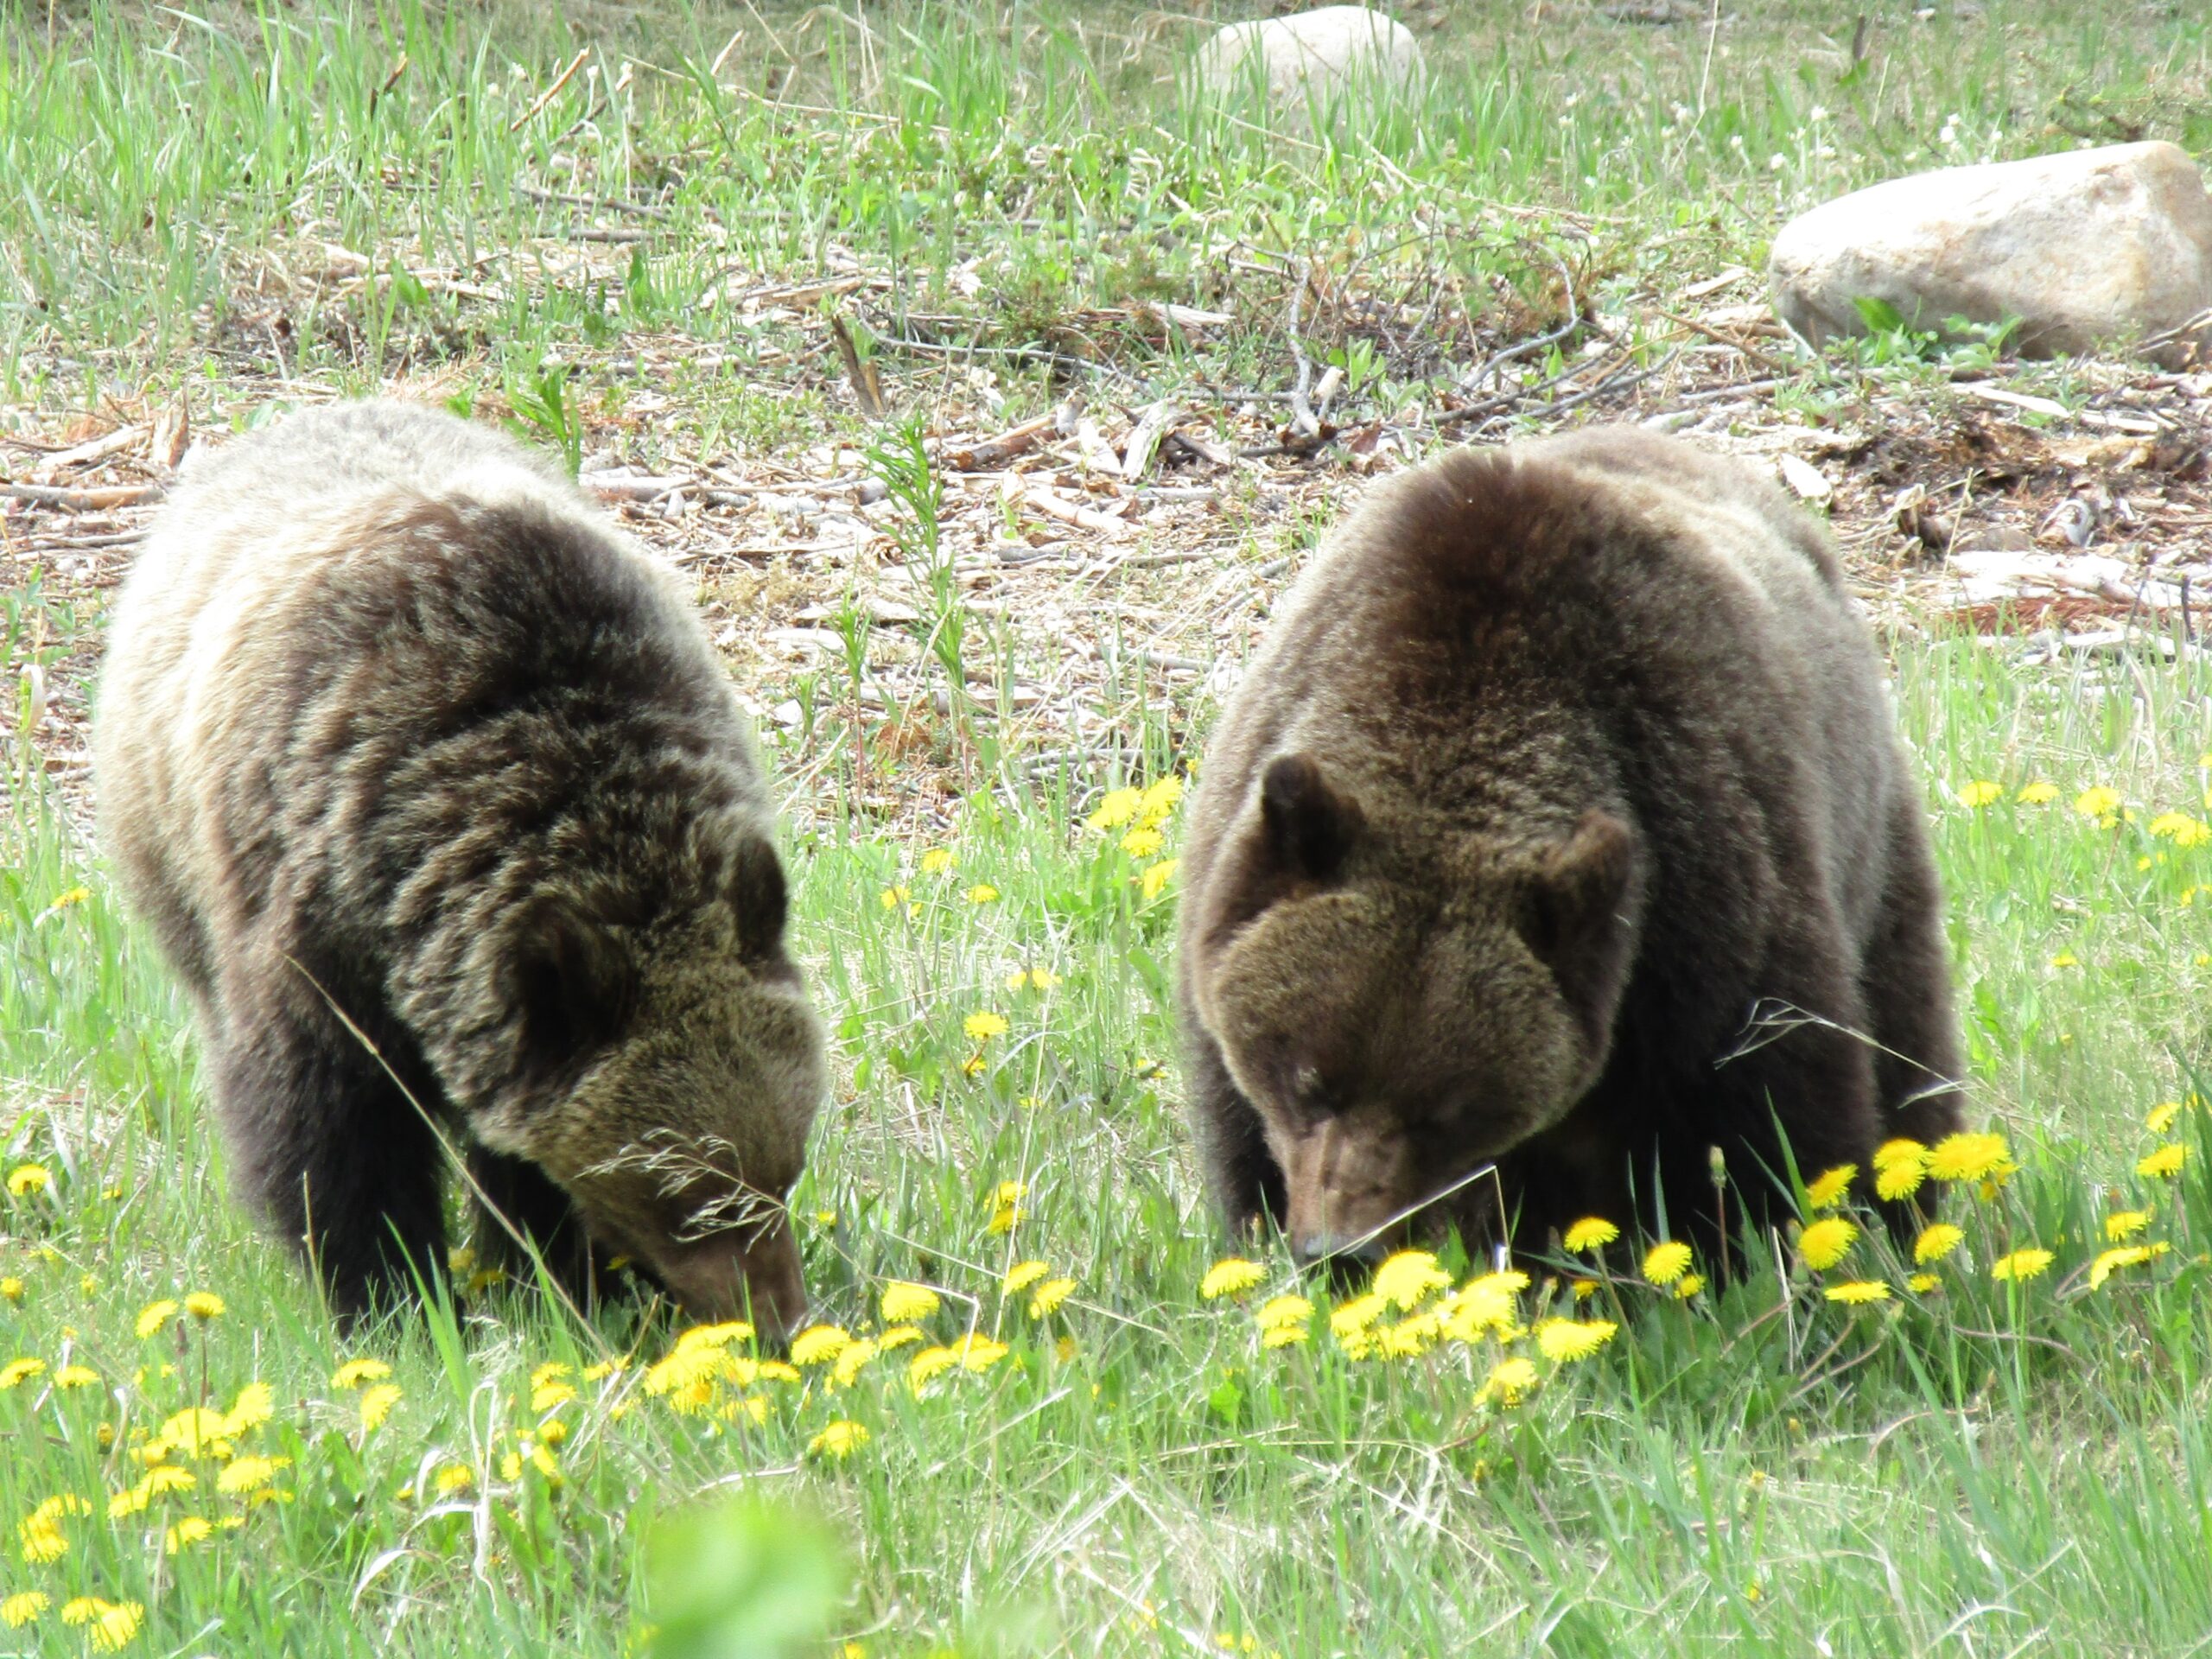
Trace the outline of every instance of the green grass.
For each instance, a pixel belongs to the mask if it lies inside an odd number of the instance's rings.
[[[849,1389],[760,1383],[758,1426],[681,1415],[624,1372],[557,1406],[559,1484],[499,1462],[535,1425],[529,1372],[630,1350],[631,1314],[575,1328],[530,1293],[495,1289],[423,1337],[379,1335],[402,1398],[372,1433],[328,1375],[346,1357],[307,1287],[219,1195],[220,1153],[195,1111],[177,1012],[99,873],[34,800],[18,808],[0,881],[0,1072],[16,1079],[7,1160],[42,1162],[54,1187],[10,1205],[4,1267],[27,1290],[4,1316],[9,1352],[92,1366],[100,1386],[48,1394],[41,1377],[0,1395],[0,1516],[71,1491],[101,1503],[141,1475],[125,1451],[171,1412],[268,1382],[276,1413],[244,1440],[294,1461],[277,1478],[294,1497],[169,1559],[161,1533],[179,1515],[241,1512],[203,1484],[130,1521],[66,1520],[70,1552],[50,1567],[9,1560],[0,1583],[147,1603],[153,1651],[203,1640],[229,1651],[618,1651],[635,1628],[636,1531],[648,1515],[734,1483],[821,1510],[849,1542],[856,1575],[836,1626],[874,1652],[1200,1651],[1223,1633],[1289,1652],[1802,1653],[1815,1634],[1840,1652],[2192,1652],[2212,1633],[2212,1584],[2182,1564],[2203,1547],[2212,1472],[2203,1302],[2212,1230],[2212,1115],[2155,1136],[2143,1117],[2186,1089],[2204,1054],[2206,910],[2183,895],[2212,874],[2212,852],[2147,833],[2153,815],[2202,809],[2202,671],[2022,673],[1970,644],[1900,652],[1905,723],[1929,773],[1960,947],[1977,1095],[2024,1166],[1993,1203],[1953,1196],[1968,1237],[1936,1294],[1855,1311],[1828,1304],[1802,1269],[1683,1304],[1627,1276],[1597,1293],[1621,1335],[1512,1408],[1479,1403],[1491,1345],[1395,1360],[1345,1358],[1319,1320],[1310,1346],[1263,1352],[1245,1310],[1197,1294],[1217,1249],[1174,1117],[1161,961],[1170,897],[1143,899],[1135,861],[1053,799],[1007,791],[943,843],[953,867],[843,822],[797,848],[798,931],[847,1070],[797,1204],[825,1319],[865,1332],[887,1280],[940,1287],[930,1341],[995,1332],[1012,1351],[991,1370],[910,1389],[904,1351],[877,1359]],[[2104,1214],[2145,1207],[2171,1253],[2086,1287]],[[1039,1321],[996,1281],[1028,1258],[1077,1281],[1065,1306]],[[134,1335],[142,1306],[199,1287],[223,1295],[225,1314]],[[2033,1245],[2057,1253],[2045,1275],[2011,1287],[1988,1277],[1998,1255]],[[839,1419],[874,1437],[843,1462],[807,1457],[809,1440]],[[2192,1149],[2177,1181],[2138,1177],[2134,1160],[2170,1137]],[[2071,804],[2094,785],[2119,789],[2133,819],[2102,828]],[[1871,1239],[1824,1281],[1908,1272]],[[1942,801],[1946,786],[2003,781],[2008,798],[1979,809]],[[999,1182],[1025,1185],[1011,1236],[989,1230]],[[421,1496],[448,1464],[475,1471],[472,1492]],[[1009,1028],[978,1045],[962,1022],[988,1009]],[[2043,779],[2061,798],[2023,806],[2009,797]],[[1022,968],[1057,976],[1050,989],[1006,987]]]
[[[84,1652],[59,1610],[74,1595],[144,1605],[143,1654],[633,1653],[650,1618],[639,1544],[660,1515],[738,1491],[823,1517],[850,1572],[829,1628],[869,1654],[1277,1654],[2177,1656],[2210,1650],[2212,1116],[2148,1129],[2156,1106],[2212,1089],[2212,849],[2150,830],[2167,811],[2206,817],[2212,670],[2144,657],[2029,669],[2012,650],[1904,636],[1893,646],[1901,718],[1923,765],[1948,891],[1976,1103],[2022,1166],[1993,1200],[1952,1195],[1967,1237],[1934,1293],[1850,1310],[1821,1285],[1910,1272],[1871,1238],[1827,1274],[1778,1269],[1683,1303],[1623,1272],[1584,1311],[1621,1329],[1514,1406],[1484,1398],[1493,1343],[1355,1361],[1317,1317],[1309,1344],[1263,1351],[1249,1309],[1294,1279],[1281,1258],[1241,1305],[1198,1294],[1218,1248],[1182,1135],[1166,985],[1173,883],[1146,894],[1141,857],[1084,822],[1108,789],[1163,778],[1197,752],[1211,707],[1128,664],[1088,702],[1085,754],[1057,766],[990,696],[950,701],[918,753],[850,716],[864,672],[838,662],[776,687],[806,711],[783,746],[801,949],[837,1048],[839,1079],[797,1203],[824,1318],[870,1332],[888,1281],[937,1287],[927,1344],[990,1335],[1007,1355],[911,1389],[912,1347],[877,1357],[851,1384],[755,1382],[762,1418],[683,1414],[645,1384],[672,1333],[625,1306],[580,1325],[525,1287],[493,1287],[410,1329],[343,1346],[305,1281],[226,1198],[180,1001],[60,806],[11,753],[0,825],[0,1166],[40,1165],[51,1185],[0,1199],[0,1355],[48,1367],[0,1393],[0,1592],[52,1598],[0,1652]],[[2212,143],[2202,17],[2049,2],[1881,15],[1854,67],[1847,19],[1805,3],[1741,8],[1707,62],[1704,33],[1466,5],[1426,42],[1440,78],[1418,107],[1281,142],[1188,99],[1176,72],[1197,27],[1124,5],[822,9],[486,10],[395,0],[377,9],[16,8],[1,21],[0,415],[29,419],[188,387],[198,410],[242,423],[301,387],[427,389],[591,447],[651,404],[648,444],[785,458],[842,435],[895,475],[902,428],[864,440],[812,308],[842,305],[899,406],[925,425],[987,368],[1017,414],[1080,379],[1098,399],[1288,385],[1287,260],[1306,259],[1347,302],[1306,308],[1305,345],[1387,410],[1560,313],[1557,268],[1605,309],[1758,257],[1791,203],[1921,162],[2144,133]],[[926,530],[926,482],[901,479],[932,683],[1004,688],[1059,644],[967,610]],[[269,1503],[215,1488],[222,1462],[175,1456],[200,1484],[109,1517],[145,1470],[132,1451],[187,1407],[227,1410],[257,1381],[273,1406],[230,1450],[287,1459]],[[3,595],[6,683],[95,639],[95,608],[36,589]],[[1940,376],[1875,344],[1788,389],[1815,413]],[[956,779],[965,806],[928,836],[874,815],[886,790],[924,774]],[[1206,340],[1162,339],[1103,310],[1147,298],[1219,308],[1237,320]],[[2106,1215],[2136,1207],[2170,1252],[2088,1286]],[[891,280],[780,316],[741,297],[853,267]],[[373,1430],[333,1371],[364,1354],[390,1363],[398,1400]],[[1300,511],[1246,536],[1253,562],[1301,554],[1319,526]],[[999,1283],[1027,1260],[1076,1286],[1042,1319]],[[136,1331],[142,1309],[200,1289],[226,1308]],[[2048,1274],[2008,1286],[1989,1265],[2029,1246],[2056,1252]],[[60,1556],[17,1523],[67,1493]],[[245,1522],[167,1553],[164,1533],[186,1515]],[[871,1436],[842,1461],[808,1450],[840,1420]],[[2177,1179],[2135,1173],[2165,1139],[2191,1149]],[[549,202],[544,192],[646,203],[658,218]],[[576,242],[582,224],[646,231],[636,245]],[[2074,809],[2096,786],[2122,798],[2112,823]],[[581,48],[587,73],[521,118]],[[574,370],[550,415],[548,353]]]

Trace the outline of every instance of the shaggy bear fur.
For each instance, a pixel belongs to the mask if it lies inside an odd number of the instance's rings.
[[[443,1135],[466,1147],[473,1188],[537,1244],[571,1287],[588,1287],[593,1249],[632,1254],[702,1317],[752,1308],[771,1329],[799,1317],[805,1294],[782,1198],[798,1175],[825,1077],[820,1034],[783,941],[785,894],[766,783],[737,702],[677,582],[516,444],[438,412],[372,402],[297,415],[190,469],[129,578],[111,633],[96,726],[96,779],[105,837],[126,891],[191,992],[215,1107],[238,1183],[276,1232],[309,1254],[339,1311],[356,1316],[445,1260]],[[480,1216],[479,1237],[501,1258],[508,1230]]]
[[[1192,1121],[1215,1197],[1234,1226],[1273,1220],[1306,1258],[1389,1243],[1414,1211],[1426,1232],[1456,1224],[1471,1248],[1513,1234],[1530,1246],[1584,1214],[1660,1224],[1718,1252],[1748,1211],[1763,1219],[1787,1182],[1781,1128],[1799,1172],[1859,1165],[1889,1136],[1936,1139],[1959,1124],[1958,1058],[1940,899],[1917,790],[1894,731],[1879,664],[1823,532],[1744,466],[1637,429],[1599,429],[1497,449],[1465,449],[1380,487],[1304,572],[1209,743],[1184,855],[1179,980]],[[1716,1200],[1712,1148],[1724,1154],[1730,1198]]]

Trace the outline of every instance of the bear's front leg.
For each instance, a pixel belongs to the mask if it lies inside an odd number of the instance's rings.
[[[1287,1179],[1265,1142],[1261,1117],[1229,1074],[1219,1047],[1186,1007],[1182,1016],[1185,1052],[1186,1116],[1195,1140],[1210,1194],[1239,1246],[1251,1243],[1255,1233],[1281,1227],[1288,1215]]]
[[[480,1266],[501,1269],[518,1281],[534,1279],[539,1258],[561,1290],[582,1307],[589,1307],[600,1295],[597,1254],[569,1195],[535,1165],[479,1144],[471,1147],[467,1160],[474,1217],[473,1239]]]
[[[334,1310],[349,1323],[411,1296],[414,1281],[443,1272],[447,1243],[442,1203],[445,1154],[424,1114],[392,1078],[378,1058],[336,1019],[269,1006],[269,999],[226,997],[225,1037],[210,1057],[216,1107],[237,1185],[277,1235],[313,1262]]]

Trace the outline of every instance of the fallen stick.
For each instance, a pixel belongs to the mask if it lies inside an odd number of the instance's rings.
[[[165,493],[162,486],[155,485],[79,489],[30,484],[0,483],[0,496],[30,505],[71,512],[83,512],[139,505],[160,499]]]
[[[1023,498],[1026,504],[1036,511],[1059,521],[1111,536],[1119,536],[1127,532],[1130,527],[1126,521],[1063,499],[1049,492],[1039,489],[1028,491]]]
[[[147,435],[143,425],[124,426],[101,436],[46,456],[34,469],[32,478],[37,483],[50,483],[57,475],[74,467],[94,464],[137,444]]]
[[[1024,423],[969,448],[952,450],[947,459],[954,469],[964,472],[979,472],[995,468],[1035,448],[1046,435],[1056,430],[1058,413],[1049,413]]]

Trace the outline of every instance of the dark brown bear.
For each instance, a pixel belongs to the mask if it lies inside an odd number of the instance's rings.
[[[1528,1248],[1584,1214],[1641,1221],[1717,1248],[1744,1217],[1764,1217],[1788,1181],[1778,1127],[1802,1176],[1870,1158],[1886,1137],[1936,1138],[1959,1124],[1958,1059],[1939,893],[1916,785],[1894,731],[1879,664],[1823,532],[1744,466],[1637,429],[1601,429],[1496,449],[1461,451],[1382,486],[1316,557],[1282,608],[1208,747],[1184,857],[1179,988],[1193,1125],[1215,1197],[1234,1226],[1271,1219],[1306,1259],[1389,1244],[1412,1214],[1427,1234],[1454,1224],[1474,1249],[1511,1231]],[[1731,1213],[1717,1205],[1710,1150],[1725,1154]]]
[[[673,579],[515,443],[442,414],[385,403],[297,415],[192,468],[137,563],[115,619],[98,715],[95,772],[105,836],[126,890],[193,995],[207,1072],[236,1179],[278,1234],[308,1252],[339,1311],[356,1316],[445,1261],[443,1137],[464,1147],[473,1182],[575,1287],[588,1283],[593,1250],[631,1253],[697,1313],[788,1325],[805,1304],[798,1253],[783,1210],[825,1081],[821,1037],[783,940],[786,898],[766,787],[741,711],[698,621]],[[480,1220],[479,1238],[510,1267],[507,1230]]]

